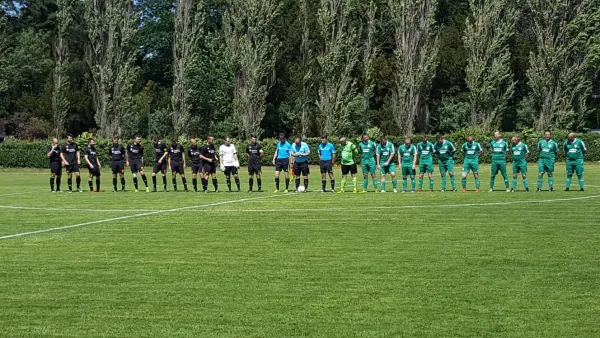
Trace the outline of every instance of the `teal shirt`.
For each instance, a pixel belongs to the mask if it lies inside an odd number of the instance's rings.
[[[277,159],[289,159],[290,155],[291,148],[291,144],[289,142],[285,141],[283,143],[281,142],[277,142],[276,149],[277,155]]]
[[[412,166],[414,162],[414,157],[416,153],[417,155],[417,150],[415,146],[411,144],[407,147],[406,144],[401,146],[398,149],[398,153],[401,159],[402,166],[411,167],[413,167]]]
[[[423,144],[423,142],[419,142],[417,146],[417,151],[419,155],[419,162],[420,164],[425,163],[433,163],[433,155],[435,151],[434,146],[429,140],[426,144]]]
[[[472,144],[465,142],[462,147],[462,150],[465,155],[465,162],[478,162],[479,157],[479,153],[483,150],[480,144],[479,143],[474,141]]]
[[[495,140],[491,141],[492,161],[497,162],[506,162],[506,154],[508,150],[508,143],[502,139],[498,141]]]
[[[305,154],[309,154],[310,152],[309,147],[305,142],[301,142],[300,146],[295,143],[292,144],[291,149],[291,153],[292,155]],[[294,158],[294,162],[299,163],[303,163],[308,161],[308,156],[297,156],[295,157]]]
[[[449,141],[448,140],[444,140],[441,144],[437,141],[434,145],[435,152],[437,153],[439,162],[446,162],[449,160],[453,160],[454,158],[454,154],[456,150],[455,146]]]
[[[371,140],[370,140],[366,143],[362,141],[358,143],[358,145],[361,155],[362,162],[375,162],[375,156],[377,148],[376,144]]]
[[[517,165],[527,165],[526,156],[529,152],[528,146],[521,142],[518,144],[513,146],[512,149],[513,159],[513,163]]]
[[[539,158],[541,160],[548,160],[553,162],[556,158],[556,154],[558,151],[558,147],[557,143],[553,140],[545,141],[547,140],[543,139],[538,142]]]
[[[385,145],[381,144],[380,143],[377,147],[377,155],[379,155],[380,159],[380,165],[385,165],[390,158],[394,156],[395,152],[395,148],[393,144],[393,143],[388,141]]]
[[[576,138],[573,142],[566,140],[563,146],[566,156],[567,162],[583,162],[585,152],[587,151],[585,144],[582,140]]]

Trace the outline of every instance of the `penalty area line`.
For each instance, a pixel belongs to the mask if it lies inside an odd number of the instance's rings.
[[[50,232],[64,230],[98,224],[129,219],[142,217],[160,214],[176,212],[185,210],[206,208],[230,204],[239,203],[270,198],[281,196],[287,196],[285,195],[269,195],[271,196],[266,196],[225,201],[201,205],[162,210],[155,211],[110,218],[64,226],[57,227],[33,231],[14,234],[10,235],[0,236],[0,240],[8,239]]]

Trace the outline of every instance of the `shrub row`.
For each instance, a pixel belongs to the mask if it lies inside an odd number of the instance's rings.
[[[9,139],[0,145],[0,162],[4,167],[25,168],[47,168],[49,164],[46,155],[46,150],[50,140],[38,141],[29,141]],[[449,140],[453,142],[458,150],[455,157],[457,163],[462,163],[463,155],[460,149],[467,135],[473,135],[477,141],[481,143],[484,148],[484,153],[480,160],[483,164],[490,161],[490,142],[493,137],[488,134],[470,132],[466,130],[461,130],[445,136]],[[585,161],[600,162],[600,135],[594,134],[583,134],[578,136],[586,143],[588,150]],[[523,141],[530,147],[529,162],[536,162],[538,157],[537,143],[542,136],[539,132],[519,133]],[[276,139],[263,139],[261,143],[265,153],[263,160],[263,165],[270,165],[275,149]],[[106,139],[96,139],[97,147],[101,162],[105,165],[109,163],[108,152],[111,141]],[[317,147],[320,142],[320,138],[309,138],[304,140],[311,148],[310,162],[314,164],[319,162],[318,158]],[[145,148],[145,166],[151,166],[154,159],[153,145],[151,141],[145,139],[142,144]],[[562,152],[562,145],[566,137],[567,132],[553,132],[553,137],[561,148],[556,161],[564,161],[564,152]],[[238,148],[241,165],[245,166],[247,162],[247,156],[245,152],[246,141],[241,142],[233,141]],[[396,146],[404,144],[404,137],[387,137]],[[82,154],[87,144],[87,139],[79,138],[75,140],[81,148]],[[510,138],[517,133],[504,133],[504,139],[510,143]],[[337,137],[330,137],[338,149],[340,146]],[[182,144],[187,150],[190,141],[182,140]],[[413,143],[420,141],[420,135],[413,137]],[[359,136],[350,140],[355,143],[359,143]],[[435,136],[429,135],[430,141],[435,142]],[[216,146],[221,145],[220,141],[216,141]],[[509,153],[508,160],[511,161]]]

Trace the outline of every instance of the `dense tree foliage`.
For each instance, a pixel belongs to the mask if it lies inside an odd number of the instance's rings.
[[[324,132],[356,134],[375,126],[388,134],[447,132],[471,126],[509,130],[554,128],[581,130],[600,127],[600,100],[592,95],[595,81],[600,80],[600,0],[500,0],[492,2],[481,0],[157,0],[0,0],[0,133],[23,138],[36,138],[89,131],[102,135],[183,136],[223,135],[272,137],[280,132],[314,136]]]

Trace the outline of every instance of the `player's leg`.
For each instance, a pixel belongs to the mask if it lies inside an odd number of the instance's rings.
[[[431,192],[433,192],[434,184],[433,170],[432,165],[429,165],[428,168],[429,187],[429,188]]]
[[[56,190],[57,192],[61,192],[60,185],[61,187],[62,173],[62,164],[60,163],[58,163],[58,167],[55,173],[56,177],[55,182],[56,186]]]
[[[476,192],[478,192],[480,188],[479,168],[479,166],[477,162],[476,162],[472,164],[472,169],[476,187]]]
[[[381,165],[380,174],[380,180],[381,192],[385,192],[386,190],[386,176],[388,172],[388,167],[382,166]]]
[[[575,167],[575,172],[578,178],[578,180],[579,186],[581,191],[584,191],[584,167],[583,160],[581,163],[577,163]]]
[[[298,163],[294,163],[292,170],[293,170],[293,174],[295,179],[295,190],[297,193],[301,182],[301,176],[300,167]]]
[[[204,163],[203,166],[203,172],[201,173],[202,183],[202,189],[205,194],[208,190],[208,183],[210,175],[210,173],[209,173],[211,169],[210,163]]]
[[[363,188],[362,192],[366,192],[368,188],[368,178],[370,173],[368,164],[364,162],[361,163],[361,168],[363,175]]]
[[[393,191],[395,193],[397,193],[397,181],[395,165],[394,163],[391,163],[389,167],[389,169],[392,181]]]
[[[97,168],[95,173],[96,179],[96,190],[97,192],[101,192],[102,191],[100,187],[101,185],[101,173],[100,168]]]
[[[498,162],[492,161],[491,166],[490,186],[490,191],[493,191],[495,183],[495,178],[500,168],[500,166]]]
[[[446,191],[447,185],[447,166],[442,162],[438,162],[438,167],[440,172],[441,180],[441,191]]]
[[[452,160],[450,160],[446,162],[447,171],[450,178],[452,190],[455,192],[457,191],[454,168],[454,161]]]
[[[309,180],[310,170],[307,162],[303,162],[301,166],[301,171],[303,176],[305,191],[308,192]]]
[[[72,165],[68,166],[67,167],[67,178],[68,190],[70,194],[72,191],[72,179],[73,173],[71,172],[72,168]]]
[[[522,174],[523,184],[526,192],[530,191],[529,190],[529,184],[527,174],[527,164],[526,164],[520,167],[521,176]]]
[[[467,190],[467,177],[470,171],[470,166],[469,162],[465,161],[463,164],[463,170],[461,176],[462,179],[461,182],[463,190],[463,192],[466,192]]]
[[[353,192],[356,193],[358,192],[357,187],[357,173],[358,171],[357,166],[358,165],[354,164],[350,166],[350,173],[352,178],[353,186]]]
[[[408,177],[410,174],[410,172],[409,172],[411,168],[403,165],[401,169],[402,171],[402,192],[405,193],[407,192],[407,188],[408,182],[407,184]]]
[[[138,176],[137,178],[138,173],[138,169],[136,164],[133,160],[130,164],[131,174],[132,172],[132,178],[134,186],[135,192],[138,192]]]
[[[117,192],[117,184],[118,170],[118,166],[115,164],[113,163],[111,164],[112,174],[113,192]]]
[[[278,166],[277,165],[276,170],[274,175],[275,179],[275,185],[276,187],[275,192],[279,192],[280,188],[280,169],[282,169]]]
[[[335,184],[336,186],[335,176],[333,172],[333,168],[332,164],[328,164],[328,173],[330,181],[330,184],[332,192],[335,191]]]
[[[226,178],[226,183],[228,190],[228,192],[232,192],[231,187],[231,166],[226,166],[225,169],[224,173]]]
[[[93,180],[94,176],[93,170],[90,168],[88,168],[89,172],[89,177],[88,181],[90,192],[94,192]]]
[[[514,192],[515,192],[517,187],[518,181],[518,175],[520,170],[518,165],[515,163],[513,163],[513,169],[512,167],[513,173],[512,187],[511,191]]]
[[[504,163],[501,163],[500,168],[501,175],[502,175],[504,180],[505,186],[506,191],[509,192],[509,181],[507,173],[507,167],[506,162],[502,162]]]
[[[121,166],[119,166],[119,172],[121,187],[122,192],[125,192],[125,187],[126,183],[124,173],[124,168],[121,164]]]
[[[219,192],[219,188],[217,176],[216,171],[216,165],[212,165],[212,167],[210,173],[210,174],[212,178],[212,184],[215,192]]]
[[[418,187],[418,191],[421,192],[422,192],[424,176],[425,175],[426,167],[424,164],[419,164],[419,174]]]
[[[250,163],[248,163],[248,183],[249,185],[248,192],[252,192],[253,191],[254,179],[254,175],[255,171],[252,164]]]
[[[51,173],[49,181],[51,189],[51,192],[56,192],[55,187],[56,176],[57,170],[60,165],[61,164],[55,163],[57,162],[52,162],[51,164],[50,171]]]
[[[289,189],[290,180],[289,171],[290,170],[288,161],[285,161],[285,165],[283,169],[284,171],[285,183],[286,187],[285,191],[286,193]]]
[[[171,163],[171,175],[173,188],[176,193],[177,191],[177,174],[179,171],[178,165],[175,163]]]
[[[375,190],[376,192],[378,189],[378,185],[377,172],[376,168],[377,170],[376,164],[373,162],[369,164],[370,174],[371,172],[372,183]]]
[[[179,167],[179,174],[181,178],[183,186],[184,186],[184,192],[189,192],[186,178],[185,173],[185,171],[182,163]]]
[[[543,177],[546,170],[545,167],[545,163],[541,158],[538,162],[538,169],[537,186],[537,190],[538,192],[542,191],[543,185]]]
[[[198,192],[197,177],[198,172],[199,170],[199,166],[193,165],[192,166],[192,178],[193,190],[194,192]]]
[[[347,181],[347,177],[349,173],[349,166],[341,164],[341,172],[342,176],[341,181],[341,187],[338,193],[344,193],[345,188]]]
[[[139,170],[139,172],[141,176],[143,182],[144,182],[146,189],[147,192],[148,190],[148,183],[147,178],[145,174],[144,168],[142,167],[140,167]]]
[[[236,182],[237,192],[241,192],[240,179],[239,181],[238,169],[234,166],[232,170],[232,174],[234,178],[235,184]]]
[[[76,183],[77,191],[79,192],[83,192],[81,189],[81,181],[80,170],[78,165],[75,165],[75,169]]]
[[[548,180],[549,191],[554,191],[553,187],[554,183],[554,164],[553,162],[549,162],[546,166],[547,166],[547,170]]]
[[[155,163],[153,167],[152,174],[152,183],[153,187],[152,192],[156,192],[157,190],[157,178],[156,176],[159,168],[158,167],[159,164],[157,163]]]
[[[322,190],[320,191],[324,192],[326,191],[326,187],[327,183],[326,179],[327,175],[327,170],[326,165],[322,160],[320,164],[321,182]]]

